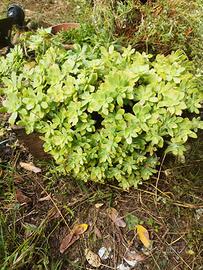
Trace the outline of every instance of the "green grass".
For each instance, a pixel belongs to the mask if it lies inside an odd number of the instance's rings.
[[[203,43],[203,22],[202,18],[203,14],[203,1],[201,0],[188,1],[184,0],[159,0],[151,2],[145,5],[141,5],[138,1],[128,0],[126,4],[118,1],[112,5],[112,1],[95,1],[95,7],[94,5],[92,20],[98,30],[105,29],[107,33],[115,38],[122,37],[124,46],[130,44],[138,50],[143,50],[147,52],[160,53],[168,54],[173,50],[182,49],[185,51],[189,58],[194,60],[197,69],[199,65],[199,71],[201,71],[203,56],[202,57]]]
[[[64,269],[64,264],[73,268],[70,269],[83,269],[84,261],[75,262],[68,256],[60,257],[59,246],[59,239],[61,227],[64,228],[64,219],[71,226],[80,219],[86,222],[88,212],[88,208],[98,202],[108,202],[109,207],[115,195],[111,189],[103,190],[96,187],[87,186],[82,182],[76,182],[71,180],[67,183],[67,179],[60,179],[60,184],[58,184],[58,177],[52,175],[52,177],[44,175],[42,179],[36,177],[28,174],[24,176],[23,172],[13,168],[13,162],[17,156],[6,165],[1,164],[2,176],[0,182],[0,197],[1,201],[0,210],[0,270],[31,270],[59,270]],[[46,196],[45,190],[50,194],[53,194],[54,201],[63,216],[63,219],[59,214],[57,218],[53,218],[53,214],[57,213],[55,206],[52,201],[45,202],[41,204],[37,202],[37,198]],[[34,204],[28,204],[19,203],[16,199],[16,190],[19,189],[26,194],[33,194],[31,198]],[[95,238],[90,236],[87,241],[95,244]],[[67,198],[73,198],[74,200],[71,205],[67,204]],[[17,178],[21,179],[19,183],[14,180]],[[40,191],[36,188],[40,186]],[[44,189],[43,186],[47,187]]]
[[[37,268],[34,269],[60,269],[61,261],[52,262],[50,261],[49,252],[49,240],[46,236],[47,227],[49,222],[48,216],[39,221],[39,225],[33,225],[26,222],[26,215],[29,215],[28,209],[24,208],[25,207],[17,202],[15,198],[15,191],[18,187],[14,187],[14,178],[15,172],[12,167],[8,166],[4,167],[0,166],[3,171],[3,177],[0,183],[1,189],[1,193],[0,195],[2,203],[0,209],[0,269],[2,270],[30,269],[31,265],[36,264]]]

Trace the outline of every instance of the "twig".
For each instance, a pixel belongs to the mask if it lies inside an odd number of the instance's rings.
[[[188,269],[193,270],[190,266],[189,264],[188,266],[188,264],[179,254],[172,246],[173,242],[171,243],[169,243],[163,239],[163,242],[162,240],[157,233],[156,235],[159,240],[161,240],[161,242],[166,244],[167,246],[171,248],[171,249],[179,258],[188,268]],[[177,241],[176,239],[175,243]],[[183,235],[180,237],[181,238]]]
[[[117,268],[113,267],[103,264],[100,265],[103,266],[109,269],[111,269],[115,270]]]
[[[172,202],[173,205],[174,203],[174,205],[186,208],[194,209],[203,208],[203,205],[195,205],[186,203],[176,202]]]
[[[163,164],[166,156],[166,153],[164,153],[163,159],[162,159],[158,173],[155,187],[155,203],[156,207],[157,205],[158,197],[157,199],[158,191],[157,193],[158,189],[158,184],[160,177],[162,169]]]
[[[156,265],[158,270],[162,270],[161,269],[158,264],[156,260],[153,255],[153,253],[151,253],[151,256],[153,260]]]
[[[169,199],[171,199],[171,198],[168,194],[174,195],[173,194],[172,192],[164,192],[158,188],[158,187],[153,185],[152,183],[151,185],[152,187],[156,189],[156,191],[160,193]],[[155,192],[155,198],[157,196]]]
[[[55,202],[50,195],[45,189],[39,181],[38,181],[36,177],[34,179],[41,188],[42,189],[44,193],[46,193],[47,196],[50,196],[50,199],[56,209],[60,215],[68,229],[69,229],[70,232],[71,230],[63,215]]]
[[[186,234],[182,235],[175,240],[170,243],[169,245],[173,245],[174,244],[184,237],[185,235]]]
[[[188,268],[188,269],[192,270],[192,269],[188,264],[178,253],[179,252],[175,252],[177,251],[167,242],[166,243],[169,247],[170,245],[170,247],[173,251],[179,258]]]
[[[0,145],[4,144],[12,140],[11,137],[10,139],[6,139],[0,142]]]
[[[203,162],[203,159],[201,159],[192,161],[189,162],[193,164],[188,164],[179,166],[171,167],[173,168],[168,168],[168,170],[172,170],[177,169],[188,167],[194,166],[194,162],[195,163]],[[162,172],[164,172],[163,170]]]
[[[171,204],[182,207],[187,208],[194,209],[203,208],[203,205],[196,205],[182,202],[178,201],[175,201],[173,202],[170,197],[169,197],[167,193],[169,193],[169,192],[166,193],[157,188],[157,192],[158,191],[166,197],[166,201],[167,199],[170,203],[171,201]],[[138,191],[146,193],[152,196],[156,196],[156,194],[155,194],[152,192],[151,192],[137,188]],[[201,198],[197,197],[195,198],[199,198],[197,199],[202,200]],[[155,187],[154,185],[151,186]],[[172,193],[170,191],[171,195]]]

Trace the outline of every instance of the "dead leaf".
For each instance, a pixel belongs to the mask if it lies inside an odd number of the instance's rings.
[[[52,208],[48,211],[47,217],[49,221],[53,219],[56,219],[60,217],[60,212],[59,214],[58,210],[54,207]]]
[[[111,248],[107,248],[103,246],[103,247],[100,248],[98,252],[98,254],[101,259],[101,260],[105,260],[108,259],[112,250]]]
[[[124,260],[132,267],[134,267],[137,263],[142,261],[145,260],[145,256],[135,251],[127,251],[124,256]]]
[[[42,172],[41,171],[41,169],[35,166],[31,163],[20,162],[20,166],[26,170],[36,173]]]
[[[66,236],[62,241],[60,245],[60,251],[62,254],[76,241],[81,237],[78,235],[74,235],[72,232]]]
[[[60,245],[60,252],[63,253],[76,241],[80,238],[80,235],[84,233],[87,229],[88,228],[88,224],[76,224],[78,225],[74,225],[73,229],[70,232],[62,241]]]
[[[15,45],[19,42],[21,34],[21,33],[17,31],[13,37],[12,40],[12,44]]]
[[[96,210],[97,209],[101,208],[104,204],[105,203],[98,203],[96,204],[95,205]]]
[[[4,48],[0,49],[0,57],[2,55],[6,55],[7,54],[9,50],[9,46],[5,46]]]
[[[108,208],[107,211],[107,213],[109,217],[114,223],[116,226],[124,228],[125,226],[126,228],[126,224],[123,220],[119,215],[117,210],[114,208]]]
[[[40,202],[51,200],[51,196],[50,195],[46,195],[48,196],[43,197],[38,200]]]
[[[86,259],[90,265],[96,268],[97,268],[101,266],[101,262],[100,257],[89,249],[85,249],[85,255]]]
[[[143,244],[145,247],[149,249],[151,246],[151,242],[149,238],[149,234],[146,228],[145,228],[141,225],[137,225],[136,228],[138,236],[140,240]]]
[[[95,226],[94,228],[94,232],[97,237],[97,238],[101,239],[102,237],[101,231]]]
[[[26,204],[32,200],[28,197],[29,196],[24,195],[22,191],[19,189],[17,189],[16,192],[16,199],[19,203],[23,204],[21,203],[26,203]]]
[[[122,263],[123,264],[118,265],[116,269],[119,270],[130,270],[131,268],[129,266]]]
[[[75,225],[73,228],[74,234],[76,234],[80,235],[84,233],[87,229],[88,228],[88,224],[77,224],[79,225]]]

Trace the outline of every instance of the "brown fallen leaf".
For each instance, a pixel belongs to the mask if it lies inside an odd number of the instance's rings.
[[[126,223],[123,220],[119,215],[117,210],[114,208],[108,208],[107,211],[107,213],[109,217],[114,223],[115,225],[119,227],[124,227],[122,228],[126,227]]]
[[[42,172],[41,171],[41,169],[35,166],[31,163],[20,162],[20,166],[26,170],[36,173]]]
[[[63,253],[76,241],[80,238],[80,234],[81,235],[87,230],[88,226],[88,224],[76,224],[76,226],[75,224],[73,228],[69,233],[69,234],[65,236],[65,237],[62,241],[60,245],[60,252]]]
[[[133,267],[139,262],[144,261],[146,257],[142,254],[139,253],[135,251],[131,251],[129,250],[125,253],[124,258],[124,260],[132,267]]]
[[[43,197],[38,200],[40,202],[51,200],[51,196],[50,195],[46,195],[48,196]]]
[[[152,243],[150,239],[149,238],[149,234],[146,228],[145,228],[141,225],[137,225],[136,228],[138,236],[140,240],[143,244],[145,247],[149,249],[150,248]]]
[[[89,249],[85,249],[85,255],[86,259],[90,265],[96,268],[97,268],[101,266],[101,262],[100,257]]]
[[[98,239],[101,239],[102,237],[101,231],[95,226],[94,228],[94,232]]]
[[[16,196],[15,196],[17,201],[22,204],[22,203],[26,203],[26,204],[30,202],[31,200],[28,196],[24,195],[22,191],[19,189],[17,189],[16,192]]]
[[[71,232],[71,233],[66,236],[62,241],[60,245],[60,253],[62,253],[62,254],[76,241],[80,238],[80,235],[76,235]]]
[[[59,218],[60,216],[60,214],[54,206],[53,208],[51,208],[48,212],[47,217],[49,221],[55,219]]]

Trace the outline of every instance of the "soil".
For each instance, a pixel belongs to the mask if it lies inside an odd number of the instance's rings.
[[[96,254],[101,247],[111,248],[110,253],[98,269],[117,269],[118,264],[123,264],[126,251],[134,251],[139,259],[135,266],[130,269],[155,270],[183,270],[187,269],[202,270],[203,246],[201,241],[203,220],[203,193],[202,189],[203,163],[203,142],[199,139],[188,143],[188,153],[184,163],[167,156],[161,163],[158,174],[148,182],[135,189],[123,191],[115,185],[110,184],[104,186],[91,183],[85,184],[68,177],[64,177],[50,172],[51,164],[33,158],[27,150],[17,141],[8,143],[1,147],[0,158],[0,228],[5,234],[0,237],[0,245],[2,249],[3,237],[6,242],[7,249],[11,254],[17,254],[15,260],[2,251],[0,258],[1,269],[59,269],[65,270],[86,269],[93,269],[86,259],[84,250],[88,248]],[[73,4],[67,1],[26,1],[17,1],[22,4],[26,12],[32,20],[43,21],[51,24],[64,21],[75,21],[74,17]],[[60,244],[64,237],[69,234],[74,224],[88,223],[88,229],[74,244],[70,246],[64,254],[59,253]],[[147,229],[152,246],[149,250],[144,247],[133,227],[139,223]],[[108,208],[115,208],[118,212],[119,217],[126,222],[126,227],[120,227],[109,217]],[[33,163],[43,171],[37,174],[26,170],[20,166],[20,162]],[[4,268],[3,262],[6,256],[11,262],[8,268]],[[9,1],[3,1],[0,10],[1,15]],[[17,256],[21,250],[21,257]],[[12,137],[9,133],[7,137]]]
[[[70,1],[60,0],[56,1],[52,0],[40,0],[42,1],[36,0],[21,0],[14,2],[18,4],[19,4],[23,7],[27,19],[32,18],[32,20],[39,22],[43,21],[45,22],[52,23],[63,22],[68,22],[72,21],[74,17],[73,14],[73,10],[75,6],[74,1]],[[9,4],[13,4],[13,1],[3,0],[0,7],[0,14],[6,14],[7,6],[8,8]]]

